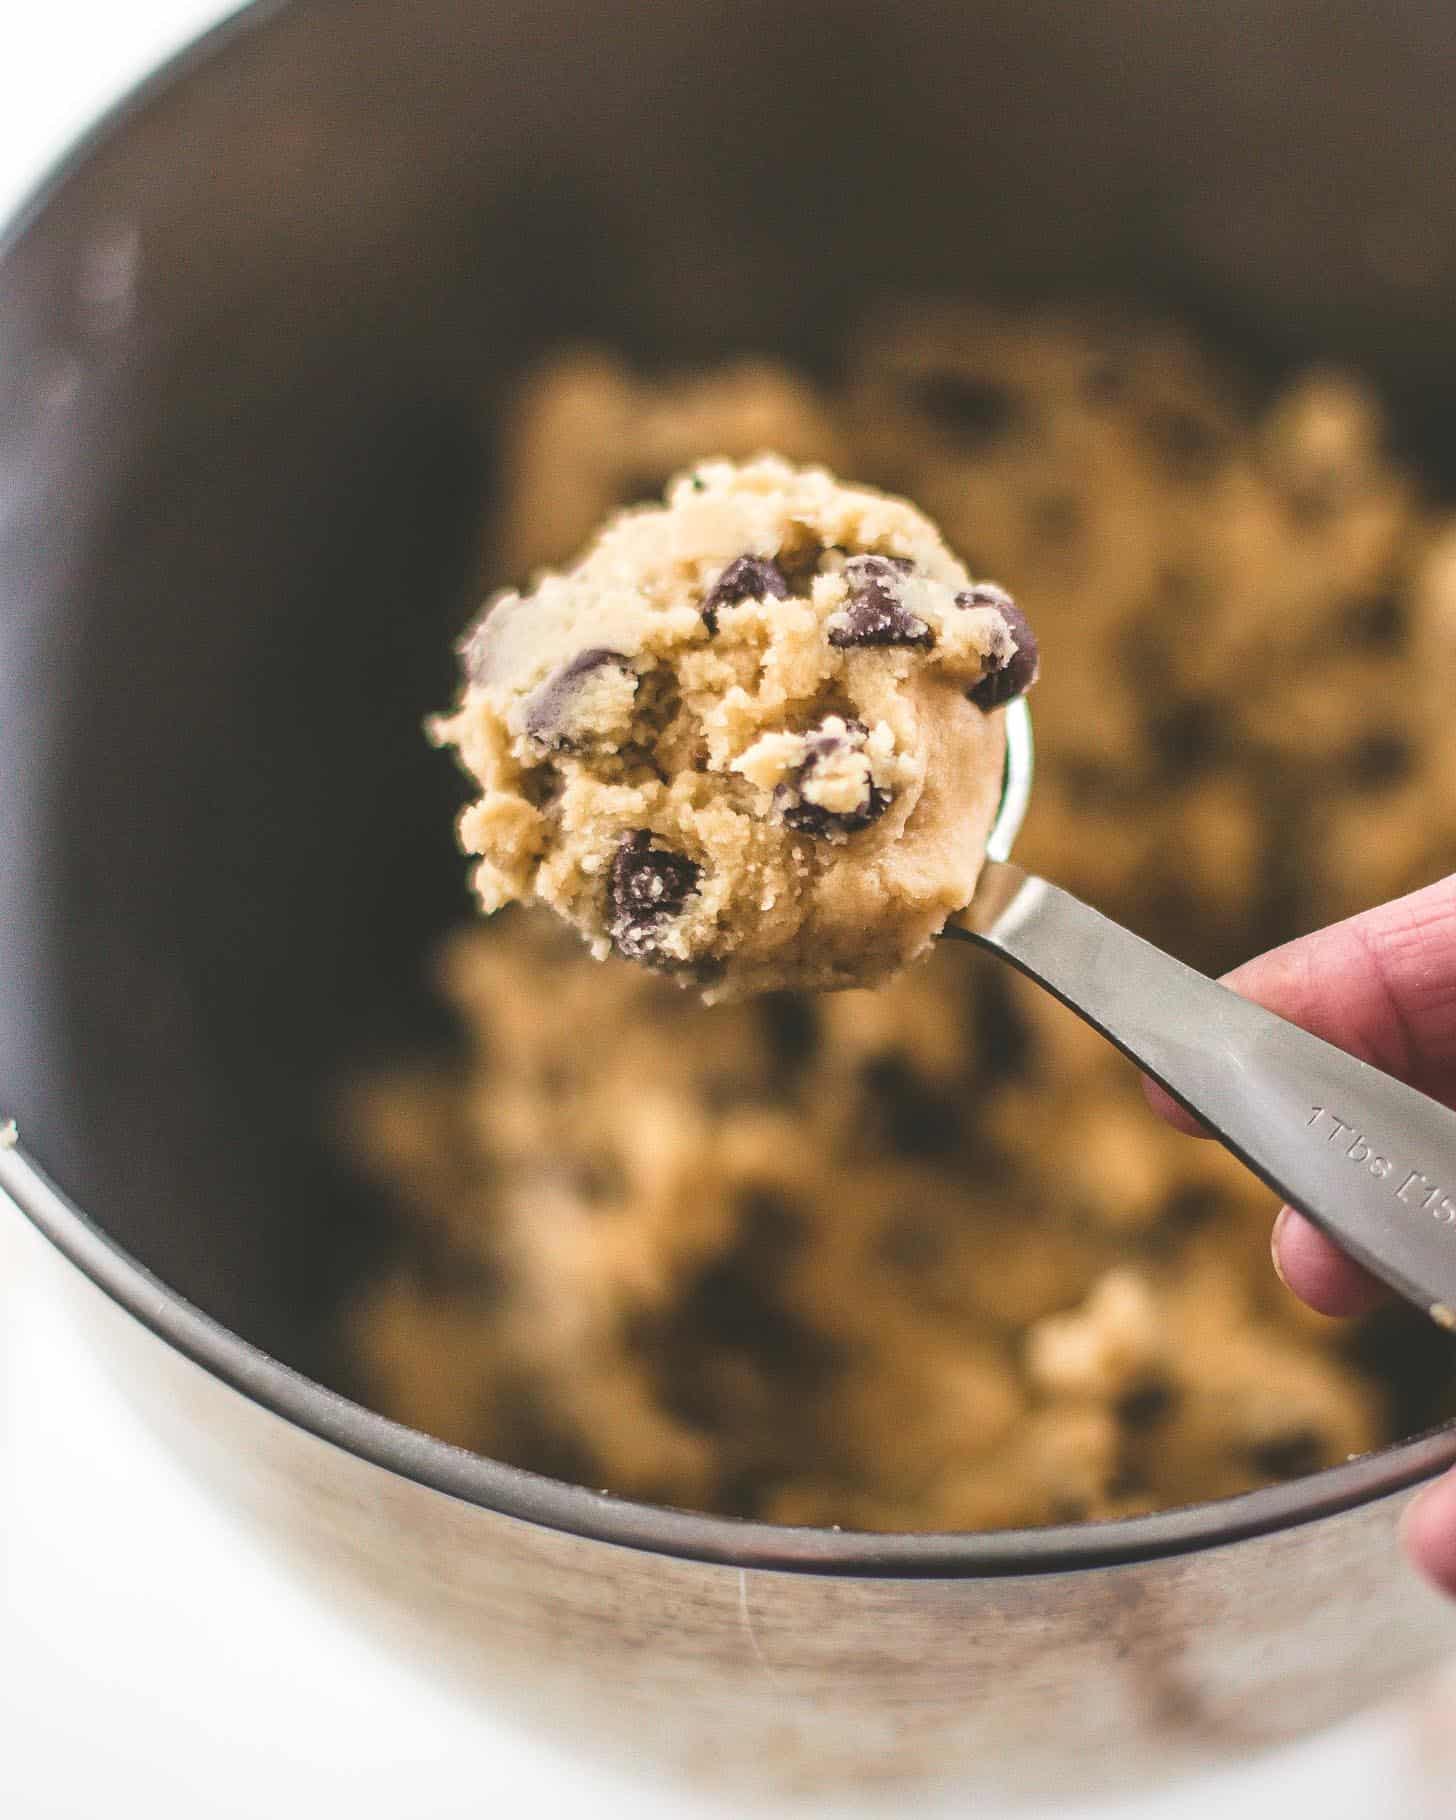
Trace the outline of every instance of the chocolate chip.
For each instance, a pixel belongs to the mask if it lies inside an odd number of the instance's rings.
[[[904,558],[868,555],[852,557],[846,562],[844,571],[849,590],[847,602],[828,619],[828,642],[836,648],[900,646],[926,648],[935,642],[929,625],[908,611],[901,603],[895,585],[898,578],[910,572],[914,565]]]
[[[1004,384],[953,372],[940,372],[923,375],[911,387],[914,402],[932,425],[969,450],[983,448],[1021,427],[1028,415],[1026,402]]]
[[[1098,406],[1114,403],[1126,394],[1130,378],[1130,369],[1125,357],[1109,352],[1097,356],[1084,372],[1081,382],[1082,396],[1090,403]]]
[[[1125,1463],[1118,1470],[1108,1485],[1107,1492],[1110,1498],[1119,1500],[1146,1497],[1151,1489],[1145,1475]]]
[[[1207,768],[1227,751],[1231,739],[1226,708],[1213,699],[1190,697],[1169,707],[1158,709],[1149,720],[1150,742],[1166,769],[1183,776]]]
[[[775,789],[774,802],[784,822],[795,831],[822,838],[844,837],[859,831],[876,821],[889,807],[893,797],[867,774],[861,803],[853,809],[834,811],[805,798],[804,789],[818,771],[834,760],[864,749],[868,730],[857,720],[842,721],[842,730],[824,727],[805,737],[805,757]]]
[[[502,1372],[481,1395],[480,1424],[493,1438],[502,1458],[514,1461],[529,1461],[533,1470],[577,1484],[598,1485],[602,1483],[601,1463],[588,1441],[555,1405],[554,1388],[543,1373],[518,1365]]]
[[[838,1343],[805,1320],[784,1294],[784,1269],[800,1229],[795,1210],[782,1206],[765,1222],[762,1207],[749,1206],[735,1240],[700,1270],[683,1281],[668,1307],[643,1319],[633,1339],[660,1380],[659,1395],[665,1407],[701,1429],[742,1431],[746,1408],[768,1410],[786,1394],[794,1398],[825,1381],[844,1362]]]
[[[954,1153],[962,1128],[956,1096],[921,1077],[902,1055],[891,1053],[870,1060],[860,1071],[866,1095],[866,1113],[876,1130],[876,1142],[900,1156],[923,1159],[944,1158]]]
[[[1321,474],[1316,472],[1291,481],[1285,490],[1285,503],[1290,516],[1297,525],[1311,529],[1320,528],[1336,515],[1344,504],[1348,491],[1348,480],[1337,470]]]
[[[745,1260],[771,1269],[781,1264],[803,1245],[809,1225],[803,1212],[776,1188],[750,1185],[735,1194],[734,1209],[740,1224],[738,1247]]]
[[[1222,438],[1220,432],[1203,418],[1181,406],[1162,406],[1150,412],[1144,422],[1147,433],[1173,475],[1183,481],[1195,481],[1209,478],[1222,455]]]
[[[1007,983],[1007,970],[987,968],[977,981],[972,1014],[975,1052],[978,1069],[998,1082],[1025,1075],[1033,1060],[1034,1040],[1032,1028]]]
[[[985,674],[968,694],[968,698],[986,711],[1003,705],[1024,693],[1036,679],[1039,661],[1038,643],[1025,615],[1006,592],[993,584],[981,583],[955,596],[956,605],[963,608],[994,608],[1001,616],[1015,648],[999,666]]]
[[[1159,1212],[1159,1224],[1181,1235],[1204,1227],[1222,1215],[1225,1203],[1218,1190],[1201,1184],[1187,1184],[1173,1191]]]
[[[1369,734],[1355,745],[1351,751],[1349,761],[1353,784],[1358,789],[1379,789],[1402,782],[1414,772],[1415,756],[1409,741],[1398,732],[1388,731]]]
[[[701,615],[710,632],[717,632],[719,609],[751,599],[785,599],[789,593],[788,582],[781,568],[773,559],[746,554],[733,560],[723,571],[701,607]]]
[[[767,1040],[776,1063],[785,1068],[798,1068],[808,1061],[816,1051],[819,1038],[818,1014],[813,1001],[804,995],[790,992],[774,992],[761,995],[756,999],[756,1007],[766,1027]]]
[[[1209,595],[1209,581],[1206,575],[1181,565],[1174,564],[1164,567],[1159,574],[1154,590],[1158,609],[1171,614],[1190,613],[1199,609]]]
[[[1271,1438],[1250,1448],[1248,1461],[1255,1472],[1268,1479],[1287,1480],[1302,1477],[1320,1470],[1325,1462],[1325,1447],[1319,1435],[1311,1429],[1304,1428]]]
[[[702,869],[688,857],[654,844],[650,832],[641,829],[623,838],[613,859],[608,894],[610,936],[616,949],[627,958],[652,964],[661,960],[657,944],[662,925],[681,913],[697,886]]]
[[[615,1159],[605,1155],[577,1159],[568,1169],[568,1179],[582,1203],[589,1207],[596,1207],[608,1203],[620,1203],[631,1192],[626,1173]]]
[[[1162,1419],[1171,1412],[1175,1399],[1175,1393],[1171,1385],[1161,1379],[1151,1378],[1134,1385],[1116,1401],[1116,1414],[1121,1423],[1130,1430],[1146,1429]]]
[[[609,667],[615,666],[625,671],[630,669],[629,661],[624,654],[605,648],[589,648],[579,653],[538,687],[525,701],[522,723],[526,734],[539,745],[551,750],[570,750],[577,741],[570,725],[574,708],[586,679]]]
[[[1081,812],[1126,811],[1130,800],[1124,778],[1111,767],[1091,759],[1064,759],[1061,768],[1061,779],[1063,790],[1070,805]]]
[[[1395,591],[1388,591],[1368,596],[1353,603],[1345,612],[1342,622],[1343,637],[1350,644],[1367,649],[1394,649],[1403,644],[1407,630],[1405,606]]]

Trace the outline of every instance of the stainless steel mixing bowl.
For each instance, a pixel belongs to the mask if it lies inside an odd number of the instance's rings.
[[[363,1035],[417,1030],[416,957],[465,904],[449,833],[452,781],[417,736],[420,716],[449,693],[448,639],[466,612],[491,413],[519,363],[549,339],[586,331],[660,357],[774,346],[813,361],[877,287],[1095,287],[1182,307],[1263,364],[1326,353],[1361,362],[1390,389],[1409,444],[1438,476],[1451,472],[1456,156],[1446,98],[1456,14],[1417,1],[1229,0],[1196,8],[1035,0],[741,0],[648,9],[637,0],[299,0],[257,6],[171,66],[99,127],[10,229],[0,268],[0,1105],[19,1117],[24,1150],[0,1155],[0,1182],[89,1283],[86,1315],[153,1416],[225,1489],[368,1608],[566,1736],[598,1736],[633,1754],[796,1783],[927,1775],[1078,1789],[1289,1736],[1377,1696],[1453,1640],[1453,1624],[1399,1563],[1393,1525],[1408,1488],[1456,1458],[1456,1435],[1440,1431],[1285,1488],[1136,1521],[993,1536],[879,1536],[785,1530],[629,1505],[464,1454],[394,1426],[327,1390],[320,1310],[367,1258],[370,1223],[316,1144],[322,1082]]]

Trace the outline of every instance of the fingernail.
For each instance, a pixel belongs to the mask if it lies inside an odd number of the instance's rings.
[[[1280,1256],[1281,1239],[1291,1216],[1291,1210],[1287,1205],[1280,1208],[1271,1230],[1270,1247],[1272,1265],[1282,1285],[1289,1288],[1282,1266]]]

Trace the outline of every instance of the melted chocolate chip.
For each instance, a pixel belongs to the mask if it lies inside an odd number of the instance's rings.
[[[957,1097],[926,1080],[900,1055],[891,1053],[873,1059],[860,1070],[865,1093],[867,1118],[876,1129],[877,1140],[898,1156],[923,1159],[944,1158],[954,1153],[960,1132]]]
[[[1134,1431],[1146,1429],[1170,1414],[1176,1400],[1174,1388],[1163,1379],[1149,1378],[1135,1385],[1123,1394],[1116,1402],[1116,1415],[1125,1427]]]
[[[794,992],[775,992],[762,995],[756,1000],[756,1007],[766,1026],[767,1039],[776,1063],[785,1068],[798,1068],[807,1062],[816,1051],[819,1038],[818,1014],[811,998]]]
[[[1228,749],[1231,733],[1226,710],[1222,704],[1211,699],[1190,697],[1170,707],[1154,712],[1149,721],[1149,737],[1155,751],[1165,768],[1176,774],[1185,775],[1205,769],[1221,757]]]
[[[609,933],[616,950],[631,960],[662,964],[656,941],[663,924],[680,914],[696,888],[702,869],[688,857],[654,844],[649,831],[640,830],[624,837],[613,859],[608,891]]]
[[[1397,592],[1389,591],[1371,595],[1355,602],[1344,613],[1341,630],[1343,637],[1349,644],[1368,649],[1396,649],[1403,643],[1407,629],[1405,608]]]
[[[482,1398],[482,1416],[488,1431],[495,1436],[504,1458],[530,1461],[533,1469],[579,1484],[593,1485],[602,1483],[601,1464],[585,1437],[576,1432],[568,1420],[553,1407],[552,1389],[543,1375],[522,1366],[504,1371]]]
[[[615,666],[627,671],[631,666],[624,654],[606,648],[590,648],[581,652],[539,686],[527,699],[523,712],[523,730],[536,743],[550,750],[570,750],[577,742],[570,726],[573,710],[585,680],[606,668]]]
[[[805,1214],[783,1194],[773,1187],[747,1186],[735,1196],[734,1210],[740,1221],[739,1249],[745,1260],[773,1269],[802,1247],[808,1226]]]
[[[804,787],[823,766],[847,754],[862,750],[868,733],[863,723],[856,720],[844,721],[844,732],[821,729],[806,737],[804,758],[775,789],[774,801],[784,822],[796,831],[824,839],[850,835],[870,825],[888,810],[893,796],[867,776],[861,803],[852,810],[832,811],[804,797]]]
[[[701,615],[710,632],[717,632],[719,609],[750,599],[788,598],[789,586],[783,571],[773,559],[746,554],[733,560],[723,571],[701,607]]]
[[[1114,1499],[1127,1499],[1147,1496],[1150,1489],[1145,1475],[1124,1463],[1113,1477],[1107,1487],[1108,1496]]]
[[[1188,1185],[1172,1192],[1159,1212],[1159,1223],[1171,1232],[1182,1235],[1206,1226],[1222,1215],[1225,1203],[1218,1190],[1202,1185]]]
[[[1110,351],[1098,355],[1085,370],[1081,382],[1082,395],[1089,403],[1100,406],[1113,403],[1125,396],[1131,376],[1129,365],[1124,356]]]
[[[1357,789],[1378,789],[1398,784],[1412,775],[1415,765],[1415,755],[1409,741],[1397,731],[1369,733],[1351,749],[1349,761],[1352,781]]]
[[[1191,410],[1177,406],[1162,406],[1150,411],[1145,421],[1146,431],[1173,476],[1184,481],[1196,481],[1208,478],[1217,466],[1223,451],[1223,440],[1217,428]]]
[[[1026,401],[1002,383],[951,372],[926,373],[914,385],[911,393],[919,409],[932,425],[967,449],[981,449],[1021,427],[1028,414]]]
[[[895,587],[896,580],[914,567],[906,558],[867,555],[852,557],[846,562],[844,571],[849,590],[847,601],[828,620],[828,642],[837,648],[898,646],[926,648],[935,642],[930,626],[904,608]]]
[[[1337,515],[1344,504],[1349,490],[1346,478],[1336,471],[1323,474],[1315,473],[1291,482],[1285,491],[1285,503],[1291,519],[1301,527],[1315,529],[1326,524]]]
[[[1032,1028],[1006,981],[1006,969],[984,969],[984,977],[977,979],[973,1016],[974,1047],[978,1068],[998,1081],[1025,1075],[1031,1063],[1035,1046]]]
[[[1325,1462],[1325,1450],[1320,1436],[1311,1429],[1299,1429],[1269,1439],[1250,1448],[1248,1461],[1255,1472],[1270,1479],[1287,1480],[1305,1476],[1319,1470]]]
[[[1039,662],[1038,643],[1026,617],[1008,593],[993,584],[980,583],[956,596],[956,605],[963,608],[994,608],[1002,618],[1016,648],[999,667],[986,673],[968,693],[969,699],[986,711],[1003,705],[1024,693],[1035,680]]]

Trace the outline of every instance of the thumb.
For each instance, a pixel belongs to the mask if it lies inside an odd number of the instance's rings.
[[[1227,986],[1317,1035],[1450,1105],[1456,1093],[1456,878],[1454,874],[1426,888],[1299,939],[1244,964],[1224,979]],[[1326,1313],[1352,1313],[1372,1304],[1385,1292],[1297,1214],[1284,1213],[1275,1230],[1275,1259],[1290,1289]],[[1149,1086],[1155,1107],[1184,1129],[1197,1128],[1159,1089]]]

